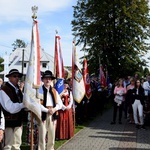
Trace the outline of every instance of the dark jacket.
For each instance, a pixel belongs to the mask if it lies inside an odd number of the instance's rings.
[[[143,106],[144,102],[144,90],[141,86],[138,90],[139,90],[137,95],[137,90],[135,87],[131,92],[131,103],[133,104],[135,100],[135,99],[140,100],[140,101]]]

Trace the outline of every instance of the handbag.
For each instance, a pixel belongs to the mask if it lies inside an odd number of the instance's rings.
[[[114,100],[118,105],[119,107],[121,105],[123,100],[123,96],[117,95],[116,94]]]
[[[115,100],[122,101],[123,101],[123,96],[121,95],[115,95]]]

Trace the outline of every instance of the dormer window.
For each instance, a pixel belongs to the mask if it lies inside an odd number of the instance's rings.
[[[45,68],[47,67],[47,64],[46,63],[42,63],[42,67]]]
[[[26,63],[24,63],[24,68],[26,68]]]

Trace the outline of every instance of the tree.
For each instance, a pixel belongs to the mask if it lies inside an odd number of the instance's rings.
[[[14,41],[13,45],[12,43],[13,48],[13,52],[16,48],[24,48],[28,45],[22,40],[18,39],[15,40],[17,41]]]
[[[73,34],[77,40],[77,45],[83,44],[83,50],[87,53],[87,57],[89,64],[89,72],[97,72],[100,63],[107,67],[108,72],[112,74],[113,78],[118,77],[126,76],[128,75],[132,75],[139,70],[142,66],[146,66],[146,61],[140,56],[143,56],[148,52],[149,48],[149,44],[145,42],[150,36],[150,22],[149,13],[148,0],[103,0],[78,0],[76,6],[73,6],[74,10],[74,15],[73,13],[74,18],[72,21],[72,28]]]
[[[4,69],[4,65],[1,63],[5,60],[4,59],[0,57],[0,71],[1,73]]]
[[[144,71],[143,76],[145,77],[149,75],[150,73],[148,68],[144,68],[144,69],[143,73]]]

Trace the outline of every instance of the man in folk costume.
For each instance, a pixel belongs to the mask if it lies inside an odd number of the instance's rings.
[[[41,104],[45,107],[46,107],[50,110],[50,114],[42,113],[42,119],[41,123],[38,128],[39,132],[39,139],[38,150],[46,150],[44,149],[50,150],[54,150],[55,137],[56,121],[58,117],[58,110],[62,109],[62,102],[60,97],[58,93],[52,86],[53,80],[56,79],[53,75],[51,71],[48,70],[44,72],[42,76],[42,80],[44,84],[43,85],[40,89],[41,90],[40,93],[42,94],[43,98],[42,97]],[[47,145],[45,140],[47,132],[48,132],[47,143]]]
[[[0,94],[0,101],[5,118],[5,141],[4,150],[9,150],[13,149],[16,150],[20,150],[20,148],[22,141],[22,127],[23,121],[24,109],[23,111],[24,106],[22,102],[23,95],[19,88],[18,83],[19,79],[21,78],[23,74],[21,73],[16,69],[13,69],[8,72],[10,73],[5,76],[9,79],[8,83],[7,81],[4,86],[2,86]]]

